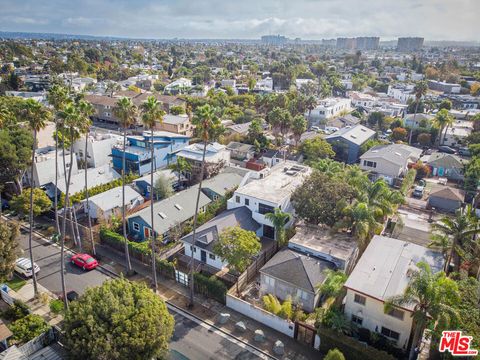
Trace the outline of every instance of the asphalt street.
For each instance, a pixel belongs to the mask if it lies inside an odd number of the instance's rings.
[[[248,350],[245,345],[238,343],[226,335],[204,324],[200,324],[187,316],[170,310],[175,319],[175,329],[170,346],[171,351],[170,358],[176,360],[236,359],[241,360],[261,358]],[[33,242],[33,249],[35,261],[40,267],[40,271],[37,276],[39,283],[49,290],[57,295],[61,295],[60,268],[60,248],[34,235]],[[71,264],[67,254],[66,259],[66,279],[67,291],[74,290],[81,295],[86,288],[99,285],[111,278],[99,270],[85,271]],[[21,249],[24,257],[28,257],[28,233],[22,229],[19,239]]]

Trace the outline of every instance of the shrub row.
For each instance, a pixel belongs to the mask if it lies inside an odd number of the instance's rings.
[[[125,238],[121,235],[103,226],[100,231],[100,239],[104,242],[121,251],[123,251],[123,247],[125,243]],[[149,241],[139,242],[128,241],[129,251],[136,252],[143,255],[151,255],[151,250],[149,245]]]
[[[396,358],[384,351],[381,351],[360,342],[355,339],[337,332],[334,332],[330,329],[319,326],[318,329],[318,334],[320,337],[320,353],[326,354],[331,349],[338,348],[344,355],[346,359],[353,360],[368,360],[372,359],[393,360]]]
[[[223,282],[214,276],[208,277],[200,273],[194,273],[194,281],[195,291],[204,295],[208,297],[212,298],[221,303],[225,304],[226,298],[227,288]]]

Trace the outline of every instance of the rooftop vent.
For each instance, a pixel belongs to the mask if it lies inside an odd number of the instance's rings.
[[[161,212],[158,213],[158,214],[162,219],[166,219],[167,217],[165,213]]]

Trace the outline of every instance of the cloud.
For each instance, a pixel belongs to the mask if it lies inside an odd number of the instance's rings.
[[[480,0],[311,0],[176,0],[79,0],[75,1],[53,0],[46,2],[35,0],[0,0],[1,15],[0,30],[15,31],[41,31],[134,37],[159,38],[258,38],[262,35],[279,33],[293,38],[316,39],[343,36],[377,35],[386,38],[414,35],[423,36],[428,39],[463,40],[478,40],[475,26],[480,9]]]

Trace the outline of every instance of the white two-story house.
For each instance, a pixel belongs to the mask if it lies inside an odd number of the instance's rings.
[[[275,238],[273,225],[265,216],[265,214],[274,212],[274,208],[279,208],[283,211],[293,215],[294,211],[290,201],[291,196],[294,190],[303,183],[306,178],[312,171],[309,167],[300,165],[294,162],[287,161],[277,164],[271,168],[267,168],[257,173],[252,172],[247,175],[233,195],[227,202],[227,208],[231,209],[243,206],[247,207],[251,210],[253,219],[261,225],[261,229],[259,235],[271,238]],[[293,222],[293,217],[286,225],[287,228]],[[252,178],[256,176],[259,178]]]
[[[375,235],[344,285],[347,291],[344,301],[344,311],[347,318],[360,327],[364,328],[383,336],[390,340],[399,348],[406,350],[410,347],[413,321],[412,314],[414,306],[408,305],[401,307],[397,307],[388,312],[385,311],[384,305],[390,298],[403,294],[413,273],[418,270],[416,263],[425,262],[429,264],[433,272],[442,271],[444,262],[442,254],[425,247],[393,238]]]

